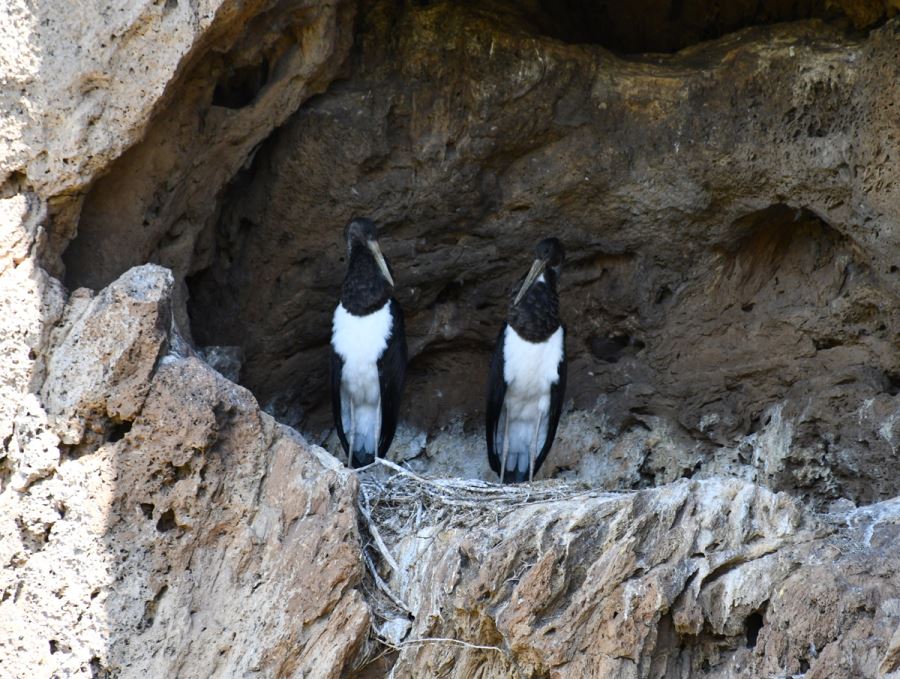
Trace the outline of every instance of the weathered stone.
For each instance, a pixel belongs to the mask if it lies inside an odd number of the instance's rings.
[[[48,473],[58,455],[56,438],[47,426],[47,418],[32,392],[38,389],[43,380],[46,366],[45,348],[49,342],[50,330],[62,313],[64,302],[62,286],[35,263],[34,256],[44,234],[43,224],[46,217],[46,206],[33,194],[21,194],[0,202],[0,307],[3,311],[0,326],[0,453],[0,489],[10,475],[15,488],[21,489]]]
[[[77,226],[79,238],[65,251],[66,281],[73,286],[103,287],[127,268],[152,260],[174,269],[179,280],[197,267],[199,233],[217,213],[219,196],[224,186],[252,159],[259,144],[309,97],[322,91],[338,75],[352,41],[353,4],[344,0],[289,2],[256,0],[248,3],[234,3],[227,21],[218,21],[216,33],[205,37],[206,50],[198,51],[179,82],[179,96],[159,101],[159,110],[140,141],[121,156],[87,196]]]
[[[180,346],[172,321],[174,287],[172,273],[153,266],[131,271],[103,292],[75,291],[64,311],[63,287],[37,264],[41,257],[54,270],[79,218],[84,191],[123,151],[147,135],[152,115],[167,107],[194,106],[181,89],[188,83],[215,99],[230,82],[233,52],[223,61],[215,51],[270,35],[258,48],[287,58],[272,63],[274,73],[265,102],[248,121],[238,115],[207,132],[220,135],[223,150],[210,161],[225,181],[274,125],[334,74],[347,49],[350,3],[226,2],[127,2],[107,12],[71,6],[63,16],[56,5],[15,3],[0,18],[0,63],[4,85],[0,90],[0,280],[2,388],[0,395],[0,561],[0,676],[145,675],[156,667],[164,675],[204,673],[219,663],[241,673],[254,662],[265,674],[339,675],[368,633],[368,612],[353,585],[360,573],[351,477],[257,410],[253,397],[191,358],[160,361],[167,345]],[[202,466],[201,480],[183,478],[199,451],[229,460],[220,478]],[[223,651],[219,612],[227,607],[245,623],[246,642],[229,622],[230,646]],[[88,247],[79,267],[103,269],[104,250]],[[197,145],[180,156],[196,163],[205,144],[192,130],[181,137]],[[249,615],[245,595],[257,600],[272,595],[274,608]],[[205,482],[220,490],[191,500],[181,488]],[[214,448],[199,447],[181,459],[191,431]],[[217,189],[206,176],[198,202],[212,204]],[[320,588],[308,588],[309,568],[325,576]],[[135,238],[123,238],[115,248],[138,251]],[[177,625],[202,620],[207,634]],[[172,431],[186,418],[196,419],[190,431]],[[170,602],[197,598],[189,607],[166,608]],[[204,402],[189,390],[194,386],[214,402]],[[155,406],[159,420],[149,420],[144,410]],[[222,405],[222,432],[214,415]],[[148,479],[131,469],[151,469]],[[186,535],[188,518],[199,517]],[[154,628],[156,610],[166,612]],[[245,425],[228,426],[232,415]],[[131,428],[143,438],[135,445]],[[215,578],[220,571],[237,579]],[[148,643],[133,643],[144,633]]]
[[[150,384],[150,378],[165,349],[167,330],[172,323],[171,298],[174,279],[169,271],[153,264],[131,270],[91,300],[87,290],[74,292],[62,326],[56,331],[57,340],[51,346],[47,377],[41,392],[43,401],[62,443],[72,445],[81,443],[89,423],[101,428],[103,422],[131,422],[141,409]]]
[[[469,495],[444,491],[443,497],[458,502],[456,509],[407,478],[400,486],[366,481],[376,527],[401,570],[384,572],[415,616],[393,669],[393,676],[471,677],[750,677],[790,675],[876,677],[894,662],[891,638],[900,621],[900,556],[894,546],[900,531],[900,506],[896,501],[833,515],[812,516],[793,500],[738,480],[683,481],[647,491],[609,494],[552,486],[506,498],[485,499],[484,512],[474,513],[464,507]]]
[[[354,657],[368,630],[368,609],[354,587],[362,575],[353,499],[355,480],[331,458],[307,446],[298,436],[259,412],[250,393],[226,381],[197,359],[164,360],[141,413],[112,456],[118,491],[111,506],[119,520],[106,531],[112,551],[125,554],[115,576],[121,587],[114,588],[107,603],[114,625],[109,654],[109,665],[135,675],[172,676],[201,666],[220,676],[241,676],[258,671],[267,676],[337,677]]]
[[[900,52],[895,0],[692,3],[506,2],[360,3],[338,0],[136,0],[108,8],[12,0],[0,18],[0,659],[0,676],[360,676],[885,677],[900,673],[897,500],[856,507],[900,493],[893,461],[898,443],[898,296],[897,81]],[[259,409],[252,393],[219,375],[196,356],[237,377],[239,352],[194,351],[191,341],[243,349],[242,379],[272,411],[315,432],[325,429],[325,342],[343,265],[339,228],[355,212],[379,219],[408,314],[412,355],[407,409],[393,455],[422,473],[489,478],[482,447],[480,377],[501,319],[506,288],[526,268],[531,241],[554,230],[570,247],[563,292],[571,339],[570,400],[556,448],[542,473],[594,485],[543,484],[511,490],[460,481],[397,482],[374,470],[358,508],[359,477]],[[618,52],[685,49],[675,55],[613,55]],[[75,287],[70,296],[40,263]]]
[[[354,506],[356,480],[332,458],[259,411],[250,392],[229,382],[198,359],[159,355],[167,346],[172,288],[171,272],[150,264],[130,271],[96,296],[74,295],[59,328],[43,392],[53,427],[33,396],[16,419],[16,441],[26,447],[20,455],[13,447],[14,479],[0,494],[4,574],[0,587],[0,654],[4,676],[29,676],[40,666],[49,674],[110,671],[120,676],[174,676],[201,672],[233,676],[259,671],[266,676],[338,677],[351,664],[369,631],[368,607],[354,588],[362,574]],[[92,430],[91,444],[61,449],[54,429],[66,443],[77,444]],[[22,427],[27,416],[45,432]]]

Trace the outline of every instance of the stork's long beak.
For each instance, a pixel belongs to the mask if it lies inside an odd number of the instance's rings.
[[[514,306],[519,304],[521,300],[540,275],[542,274],[546,265],[546,261],[540,259],[536,259],[533,264],[521,287],[518,292],[514,301]]]
[[[382,274],[392,287],[395,285],[386,262],[377,241],[372,240],[368,242],[368,246],[374,257]]]

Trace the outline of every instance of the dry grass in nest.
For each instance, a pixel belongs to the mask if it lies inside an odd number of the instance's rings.
[[[369,648],[363,665],[406,646],[427,643],[444,643],[505,653],[503,649],[478,645],[455,639],[439,638],[407,638],[413,618],[413,612],[392,583],[392,574],[402,583],[406,576],[393,553],[401,539],[417,535],[436,535],[441,532],[456,529],[471,530],[498,523],[515,510],[531,505],[611,496],[616,494],[578,484],[555,481],[546,481],[532,484],[506,485],[470,479],[422,477],[388,460],[379,459],[359,471],[360,489],[357,502],[359,511],[366,573],[362,586],[374,618]]]

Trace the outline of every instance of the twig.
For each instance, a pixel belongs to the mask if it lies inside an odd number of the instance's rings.
[[[403,590],[394,588],[379,574],[378,568],[390,568],[395,576],[387,580],[403,583],[406,575],[392,552],[405,540],[415,540],[417,549],[431,549],[424,541],[432,541],[452,530],[488,530],[520,507],[530,507],[551,501],[579,503],[588,498],[613,500],[623,494],[592,489],[581,485],[554,482],[513,486],[466,479],[428,479],[390,460],[376,458],[375,462],[356,472],[370,472],[359,474],[360,490],[357,500],[361,530],[369,534],[363,553],[366,569],[372,576],[364,582],[364,593],[375,615],[387,622],[403,614],[412,619],[413,612],[396,592]],[[394,642],[373,631],[373,636],[383,647],[399,651],[405,647],[431,643],[441,643],[508,655],[509,651],[495,646],[479,645],[446,637],[427,637]],[[386,469],[388,473],[377,473],[376,465]]]
[[[372,576],[378,588],[396,605],[405,612],[411,615],[412,613],[408,606],[396,595],[393,593],[388,585],[379,575],[371,558],[367,552],[363,551],[363,555]]]
[[[371,506],[369,502],[368,496],[363,487],[360,487],[361,495],[365,500],[366,508],[360,507],[360,511],[363,513],[367,520],[367,525],[370,533],[374,539],[379,551],[398,577],[402,577],[402,571],[381,536],[371,515]]]
[[[399,643],[399,646],[403,646],[430,643],[447,643],[459,645],[472,649],[485,650],[491,650],[506,655],[506,651],[496,646],[478,645],[456,639],[436,637],[431,637],[427,638],[421,638],[403,641]]]

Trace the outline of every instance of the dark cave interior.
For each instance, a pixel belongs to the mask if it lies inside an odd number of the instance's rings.
[[[571,411],[603,414],[605,438],[663,429],[690,453],[673,461],[646,447],[636,483],[654,483],[705,468],[723,456],[748,466],[774,415],[791,422],[792,460],[765,480],[774,487],[827,500],[846,496],[865,503],[897,492],[897,481],[885,466],[872,463],[876,478],[857,478],[855,460],[883,457],[895,445],[879,433],[880,417],[896,394],[900,363],[896,342],[898,277],[862,226],[880,218],[850,209],[865,170],[827,156],[823,144],[836,148],[880,115],[877,104],[860,95],[845,55],[864,60],[866,40],[854,15],[827,1],[591,3],[585,0],[485,2],[372,2],[359,5],[350,56],[339,74],[240,159],[240,170],[215,192],[214,204],[191,204],[170,176],[188,160],[152,138],[130,150],[85,198],[77,235],[63,254],[67,287],[102,287],[134,264],[152,260],[173,267],[182,283],[183,316],[195,344],[241,347],[240,380],[271,414],[309,433],[328,431],[327,356],[330,319],[343,275],[342,227],[352,215],[370,215],[382,225],[384,249],[396,272],[398,298],[406,311],[411,360],[403,422],[430,435],[460,421],[464,433],[479,431],[488,352],[503,318],[506,290],[528,265],[532,244],[547,234],[561,237],[570,253],[560,291],[569,333]],[[277,86],[288,28],[275,24],[261,49],[211,55],[185,87],[212,119],[225,121],[264,106],[267,93]],[[578,466],[583,444],[573,434],[547,475]],[[848,418],[846,412],[871,399],[872,416]],[[795,53],[812,64],[799,70],[788,61]],[[218,181],[200,172],[189,177],[194,184]]]

